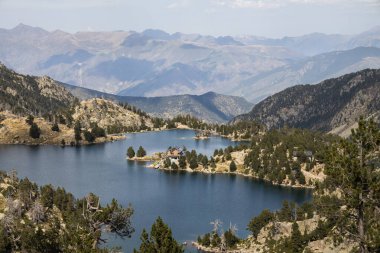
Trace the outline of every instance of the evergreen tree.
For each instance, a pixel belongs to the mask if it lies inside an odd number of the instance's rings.
[[[237,169],[237,167],[234,161],[231,161],[230,165],[229,169],[230,167],[230,172],[235,172]]]
[[[198,167],[198,163],[196,159],[197,158],[192,158],[189,163],[189,167],[193,170],[194,170]]]
[[[265,226],[271,221],[273,220],[274,216],[272,212],[271,212],[267,209],[266,209],[262,211],[259,216],[254,217],[249,223],[247,229],[252,232],[252,234],[256,239],[261,229]]]
[[[171,169],[174,170],[178,170],[178,166],[174,161],[171,165]]]
[[[98,126],[99,125],[95,123],[92,127],[91,133],[97,138],[98,137],[106,137],[106,133],[104,129]]]
[[[359,245],[359,252],[365,253],[374,248],[380,248],[379,241],[373,238],[380,238],[379,227],[380,229],[380,221],[376,215],[376,210],[380,210],[380,181],[379,164],[380,156],[379,152],[380,146],[380,133],[378,125],[372,120],[367,121],[360,119],[357,130],[352,130],[351,139],[342,140],[330,149],[326,169],[326,173],[329,177],[328,184],[329,188],[333,191],[339,188],[342,194],[341,199],[346,207],[345,209],[340,209],[337,216],[342,224],[343,231],[341,235],[349,234],[353,235],[352,239],[356,240]]]
[[[221,239],[219,235],[217,235],[219,234],[215,232],[212,234],[211,241],[211,246],[214,247],[219,247],[221,243]]]
[[[41,131],[37,124],[36,123],[32,123],[30,128],[29,131],[29,135],[34,139],[36,139],[40,137]]]
[[[164,253],[168,252],[173,253],[183,253],[184,251],[181,245],[172,237],[172,233],[170,228],[163,221],[159,216],[152,226],[150,236],[144,229],[140,238],[141,240],[141,244],[139,250],[134,249],[134,253]]]
[[[291,205],[288,201],[284,200],[282,206],[282,207],[278,212],[277,214],[280,221],[291,221],[293,217],[293,211],[291,207]]]
[[[165,168],[170,168],[171,166],[171,162],[170,158],[167,157],[164,161],[164,165],[163,163],[164,167]]]
[[[91,143],[95,141],[96,139],[96,138],[90,131],[86,130],[84,132],[84,136],[85,140]]]
[[[179,159],[179,167],[182,169],[186,169],[187,163],[186,162],[186,158],[183,156],[182,155]]]
[[[293,253],[299,253],[303,252],[304,245],[303,240],[303,238],[300,231],[299,232],[299,227],[297,223],[298,222],[293,222],[292,226],[292,230],[290,240],[290,244],[292,248],[291,251]]]
[[[127,150],[127,155],[130,159],[134,157],[135,157],[135,152],[132,146],[130,146]]]
[[[82,141],[81,132],[81,125],[79,121],[77,121],[75,122],[74,131],[74,135],[76,143],[78,143],[81,139]]]
[[[146,156],[146,152],[144,148],[141,146],[140,146],[137,152],[137,157],[142,157]]]
[[[207,247],[209,247],[211,242],[210,237],[210,233],[206,233],[203,237],[199,237],[198,242],[199,243],[204,246]]]
[[[201,160],[201,162],[203,166],[203,167],[207,167],[208,163],[208,159],[207,156],[203,156]]]
[[[233,248],[235,247],[237,243],[239,243],[240,240],[239,239],[231,229],[227,230],[224,234],[225,241],[227,248]]]

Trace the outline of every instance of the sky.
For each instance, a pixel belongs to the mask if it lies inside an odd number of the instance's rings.
[[[316,32],[332,34],[357,34],[376,26],[380,26],[380,0],[236,0],[0,0],[0,27],[9,29],[20,23],[41,27],[50,31],[58,29],[69,32],[84,31],[106,31],[125,30],[142,31],[146,29],[159,29],[169,32],[197,33],[216,36],[227,35],[252,35],[279,38],[285,36],[296,36]]]

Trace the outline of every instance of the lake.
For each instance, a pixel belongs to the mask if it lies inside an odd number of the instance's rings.
[[[204,154],[211,155],[216,148],[223,148],[227,146],[237,144],[228,139],[219,137],[213,137],[207,140],[194,140],[195,132],[190,130],[171,130],[169,131],[128,134],[126,140],[109,143],[78,147],[0,145],[0,169],[7,170],[16,169],[20,177],[27,177],[39,184],[51,184],[55,186],[61,186],[78,197],[83,196],[90,192],[99,195],[103,203],[115,198],[126,207],[130,202],[135,210],[133,224],[136,230],[131,239],[121,240],[110,238],[110,243],[122,246],[125,252],[131,252],[134,247],[138,247],[140,234],[143,227],[149,230],[152,224],[159,215],[171,228],[176,239],[181,242],[195,240],[197,235],[212,231],[210,221],[218,219],[224,222],[224,228],[228,229],[230,223],[238,225],[238,235],[247,237],[246,227],[250,219],[266,208],[273,210],[280,208],[283,200],[293,201],[300,203],[310,200],[313,193],[309,190],[277,186],[258,180],[232,175],[209,175],[197,173],[171,172],[164,172],[146,168],[146,163],[131,162],[125,159],[126,149],[132,145],[136,151],[140,145],[146,149],[148,154],[160,151],[164,151],[170,146],[186,146],[189,150],[194,149]]]

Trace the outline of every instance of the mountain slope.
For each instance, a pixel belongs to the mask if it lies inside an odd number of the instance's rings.
[[[313,33],[295,37],[286,37],[279,39],[273,39],[254,36],[243,36],[235,38],[237,40],[245,44],[252,45],[282,46],[301,53],[308,56],[313,56],[329,52],[336,51],[349,50],[358,47],[380,47],[380,26],[376,26],[369,30],[359,34],[353,35],[329,34],[317,33]]]
[[[250,78],[244,81],[234,90],[235,94],[246,94],[244,97],[250,101],[257,102],[268,96],[272,95],[280,91],[293,85],[306,83],[315,84],[327,79],[336,77],[368,68],[380,68],[380,48],[368,47],[359,47],[354,49],[327,53],[311,57],[273,70]]]
[[[315,33],[297,37],[287,37],[280,39],[259,38],[250,36],[242,37],[218,37],[177,33],[171,34],[158,30],[147,30],[141,33],[120,31],[108,32],[80,32],[72,34],[61,31],[50,32],[42,29],[21,24],[12,29],[0,29],[0,60],[18,72],[36,75],[46,75],[66,83],[114,94],[133,96],[163,96],[185,94],[199,95],[211,91],[221,94],[241,96],[255,103],[291,85],[301,83],[317,83],[324,80],[367,68],[380,68],[380,58],[377,51],[380,46],[380,28],[375,28],[358,35],[330,35]]]
[[[86,144],[96,142],[102,142],[125,138],[122,136],[113,136],[107,137],[106,134],[121,133],[129,131],[136,131],[149,129],[153,127],[152,119],[143,112],[103,99],[91,99],[78,102],[78,98],[73,95],[60,83],[48,77],[38,77],[22,75],[15,72],[0,64],[0,144],[28,144],[33,145],[44,144],[73,145]],[[81,128],[86,131],[82,133],[82,142],[75,137],[74,126],[76,122],[80,122]],[[97,132],[97,136],[93,135],[90,139],[89,135],[95,128]],[[32,126],[35,134],[31,134]],[[105,132],[99,128],[104,128]],[[28,117],[32,115],[35,117]]]
[[[153,123],[149,117],[144,117],[125,108],[111,101],[106,100],[97,98],[81,101],[79,105],[75,107],[73,116],[74,120],[79,121],[82,127],[91,128],[91,125],[95,123],[100,127],[104,128],[110,132],[119,132],[115,130],[121,129],[125,131],[125,130],[129,129],[134,130],[138,130],[141,125],[144,124],[149,127],[153,127]]]
[[[286,125],[292,127],[307,128],[325,131],[329,131],[338,127],[351,125],[361,116],[365,117],[376,114],[380,111],[380,69],[368,69],[358,72],[345,75],[338,78],[330,79],[322,82],[316,85],[298,85],[287,89],[274,95],[255,105],[250,113],[236,117],[233,122],[244,120],[255,120],[263,123],[269,128],[278,128]]]
[[[66,84],[61,84],[79,99],[102,98],[124,103],[125,102],[134,106],[155,117],[172,118],[178,115],[188,114],[208,122],[226,122],[238,115],[247,112],[252,109],[252,104],[248,102],[243,98],[239,97],[222,95],[211,92],[206,93],[202,95],[180,95],[160,97],[143,97],[119,96],[79,87]]]
[[[19,74],[0,64],[0,111],[8,110],[16,114],[27,115],[27,114],[40,115],[56,112],[61,109],[66,109],[75,102],[75,97],[57,82],[49,77],[37,77]]]

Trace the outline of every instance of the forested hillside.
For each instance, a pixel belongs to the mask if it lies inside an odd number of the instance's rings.
[[[299,85],[289,88],[266,99],[255,106],[250,113],[236,117],[232,122],[237,122],[243,120],[253,120],[264,124],[269,128],[279,128],[285,126],[300,128],[306,128],[325,131],[329,131],[335,128],[345,126],[349,127],[361,116],[367,117],[376,114],[380,111],[380,69],[367,69],[365,70],[324,81],[316,85]]]
[[[76,100],[74,96],[54,80],[48,77],[38,77],[19,74],[9,69],[1,63],[0,66],[0,111],[7,110],[15,114],[22,115],[24,116],[30,114],[44,116],[42,115],[51,114],[61,110],[66,110],[73,105]]]

